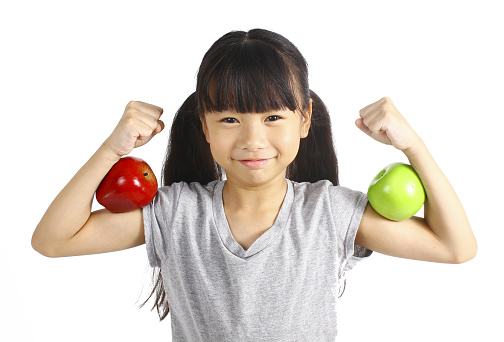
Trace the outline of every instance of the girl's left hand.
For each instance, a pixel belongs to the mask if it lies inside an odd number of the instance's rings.
[[[397,109],[390,98],[386,97],[363,108],[359,112],[361,118],[357,119],[355,123],[357,127],[377,141],[385,144],[392,145],[396,148],[402,151],[409,149],[418,142],[420,138]]]

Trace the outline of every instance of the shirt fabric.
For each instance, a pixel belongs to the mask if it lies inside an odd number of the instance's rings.
[[[359,261],[371,255],[371,251],[355,244],[355,236],[368,199],[364,193],[333,185],[327,180],[312,183],[287,181],[288,188],[274,225],[264,233],[246,250],[234,240],[224,213],[222,191],[225,180],[205,184],[179,182],[159,189],[152,203],[143,208],[146,247],[150,265],[161,269],[167,298],[169,303],[172,328],[172,341],[334,341],[337,334],[337,302],[339,291],[346,274]]]

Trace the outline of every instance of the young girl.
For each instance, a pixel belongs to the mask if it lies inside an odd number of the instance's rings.
[[[98,185],[113,164],[163,130],[162,108],[135,100],[129,103],[117,127],[50,205],[33,234],[32,246],[43,255],[57,257],[109,252],[146,244],[150,264],[159,274],[151,295],[156,294],[155,305],[162,320],[171,311],[173,341],[333,341],[337,335],[336,306],[339,291],[347,271],[374,251],[398,257],[446,263],[462,263],[476,256],[476,242],[459,199],[421,140],[387,97],[362,109],[355,125],[374,139],[403,151],[423,181],[427,196],[424,209],[425,218],[416,217],[400,222],[390,221],[377,214],[369,205],[365,194],[339,186],[337,161],[333,146],[329,115],[321,99],[309,88],[306,62],[295,46],[281,35],[257,29],[246,32],[230,32],[216,41],[205,55],[198,73],[196,91],[187,98],[174,118],[163,173],[163,184],[152,203],[144,208],[114,215],[105,209],[91,212],[91,204]]]

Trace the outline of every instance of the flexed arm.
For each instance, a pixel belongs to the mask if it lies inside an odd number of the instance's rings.
[[[41,254],[52,257],[100,253],[129,248],[144,243],[142,214],[140,209],[125,213],[113,214],[104,209],[91,213],[92,202],[94,194],[100,183],[112,166],[123,156],[131,152],[134,148],[146,144],[153,136],[162,131],[164,125],[160,118],[163,110],[159,107],[136,101],[132,101],[127,105],[124,113],[116,128],[95,153],[62,190],[50,205],[34,232],[32,238],[32,247]]]
[[[385,97],[361,109],[360,114],[361,118],[356,120],[357,127],[377,141],[394,146],[405,154],[422,181],[426,192],[426,198],[424,206],[424,218],[414,217],[404,221],[396,222],[385,219],[376,213],[369,204],[366,208],[356,238],[356,243],[362,246],[378,252],[398,257],[446,263],[459,263],[471,260],[477,253],[477,244],[464,209],[456,193],[428,150],[424,142],[414,131],[389,98]]]

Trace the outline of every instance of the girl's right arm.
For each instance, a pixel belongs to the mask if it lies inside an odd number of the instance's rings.
[[[145,243],[144,237],[142,209],[123,213],[112,213],[104,209],[91,212],[94,195],[100,183],[110,169],[121,157],[130,153],[133,148],[141,146],[148,142],[152,137],[163,130],[164,126],[163,122],[159,119],[163,111],[160,107],[137,101],[131,101],[126,107],[124,114],[115,129],[109,137],[63,189],[53,201],[37,226],[32,237],[32,245],[35,250],[48,257],[56,257],[102,253],[131,248]]]

